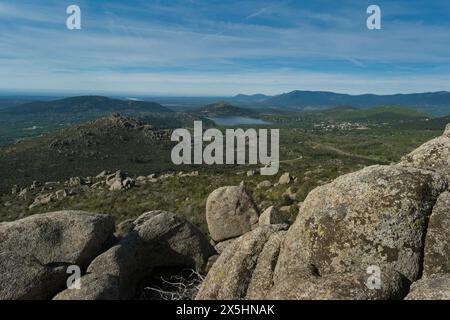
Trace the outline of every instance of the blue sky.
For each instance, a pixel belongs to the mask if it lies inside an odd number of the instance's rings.
[[[92,0],[77,1],[53,0],[0,0],[0,91],[47,91],[149,95],[233,95],[239,93],[257,93],[276,94],[293,90],[323,90],[350,93],[399,93],[450,90],[450,1],[424,0],[379,1],[349,0],[332,1],[314,0],[309,1],[281,0],[277,1],[191,0],[144,1]],[[82,11],[82,30],[66,30],[66,7],[72,4],[79,5]],[[367,8],[371,4],[380,5],[382,12],[382,30],[371,31],[366,28]]]

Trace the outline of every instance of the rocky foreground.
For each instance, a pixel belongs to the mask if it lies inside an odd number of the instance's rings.
[[[372,166],[341,177],[312,191],[301,205],[296,221],[291,225],[286,223],[275,207],[269,207],[261,213],[243,185],[218,188],[207,199],[206,212],[211,241],[192,224],[174,213],[159,211],[146,212],[134,221],[127,221],[116,228],[113,219],[108,215],[74,211],[65,211],[31,216],[17,221],[0,223],[0,299],[43,299],[70,300],[139,299],[146,288],[160,288],[149,279],[163,270],[166,274],[187,268],[194,271],[201,283],[192,290],[190,298],[205,299],[450,299],[450,124],[443,135],[426,143],[402,159],[400,163],[387,166]],[[77,265],[82,273],[80,289],[68,288],[68,267]],[[152,290],[167,293],[168,289]]]

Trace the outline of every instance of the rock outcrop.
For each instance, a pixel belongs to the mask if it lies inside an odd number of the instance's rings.
[[[258,225],[258,211],[253,201],[247,192],[242,182],[240,186],[231,186],[219,188],[211,193],[207,199],[206,210],[206,217],[209,231],[212,239],[217,242],[240,236]]]
[[[286,223],[286,222],[275,207],[271,206],[264,211],[259,218],[259,226],[269,225]]]
[[[272,182],[269,181],[269,180],[265,180],[257,184],[257,189],[267,189],[271,187],[272,187]]]
[[[362,272],[358,272],[338,274],[330,274],[323,276],[318,275],[313,267],[311,267],[293,274],[284,274],[282,278],[277,278],[273,287],[265,297],[265,299],[282,300],[371,300],[400,299],[404,297],[408,291],[409,283],[404,277],[397,272],[390,270],[384,270],[381,278],[380,287],[375,289],[368,287],[367,283],[369,274]]]
[[[450,179],[450,124],[448,124],[443,135],[439,137],[427,142],[407,155],[402,159],[401,164],[426,169],[435,170],[444,174]]]
[[[425,242],[424,265],[424,275],[427,276],[432,274],[445,273],[450,273],[450,192],[448,191],[442,194],[438,199],[433,209],[433,211],[428,224],[428,228]]]
[[[49,299],[66,286],[66,270],[69,265],[76,265],[83,269],[98,255],[99,255],[112,238],[114,230],[114,222],[110,216],[78,211],[63,211],[32,216],[12,222],[0,223],[0,299]]]
[[[41,263],[45,265],[53,263],[61,263],[77,265],[82,269],[86,268],[91,261],[102,251],[111,239],[115,228],[112,216],[78,211],[61,211],[50,213],[30,216],[16,221],[0,223],[0,252],[9,251],[32,255]]]
[[[87,274],[80,279],[81,283],[80,289],[67,289],[57,294],[52,300],[117,300],[120,298],[119,287],[119,279],[115,277],[108,274],[103,275],[101,274]]]
[[[111,174],[106,176],[106,185],[109,186],[109,190],[112,191],[116,191],[127,190],[131,188],[135,185],[135,181],[124,173],[120,171],[115,172],[117,173]]]
[[[302,205],[296,221],[288,231],[275,230],[279,225],[269,225],[265,222],[267,213],[261,216],[261,227],[249,232],[234,240],[227,246],[211,268],[196,298],[198,299],[401,299],[407,294],[410,284],[419,278],[422,270],[423,250],[428,220],[438,197],[447,187],[447,179],[438,172],[399,165],[386,166],[371,166],[355,173],[342,176],[331,183],[315,189],[308,196]],[[371,286],[373,267],[380,270],[378,286]]]
[[[410,293],[406,296],[405,300],[450,300],[450,273],[440,275],[434,275],[420,280],[416,282],[412,285],[410,289]]]
[[[194,226],[186,220],[172,213],[163,211],[152,211],[144,214],[134,221],[132,230],[116,245],[95,259],[88,268],[88,273],[96,275],[109,275],[115,277],[119,280],[120,299],[132,298],[137,294],[136,287],[145,277],[149,276],[155,267],[190,267],[202,271],[206,266],[209,257],[216,253],[204,235]]]
[[[423,258],[423,244],[428,218],[439,194],[446,189],[446,179],[435,172],[399,166],[372,166],[357,172],[340,177],[330,184],[317,188],[310,193],[300,209],[301,213],[294,224],[289,230],[282,248],[274,277],[274,283],[281,282],[286,275],[300,275],[296,282],[304,281],[302,275],[309,267],[313,267],[321,277],[350,274],[350,278],[367,272],[367,267],[376,266],[380,268],[384,283],[388,282],[391,286],[402,281],[397,274],[411,282],[419,278],[422,267],[421,262]],[[286,286],[283,292],[279,287],[274,289],[277,293],[277,298],[291,297],[290,287]],[[395,292],[387,291],[387,296],[379,296],[383,299],[395,298]],[[353,282],[353,290],[363,290],[361,283]]]
[[[282,231],[277,231],[270,235],[257,259],[256,265],[252,274],[250,282],[249,282],[245,298],[247,299],[256,300],[265,299],[268,291],[273,287],[273,276],[281,246],[284,240],[286,233],[281,226],[275,228],[279,228]]]
[[[30,254],[21,254],[9,251],[1,251],[0,256],[0,300],[38,300],[49,299],[57,292],[62,289],[65,283],[65,268],[62,266],[48,266],[43,264]]]
[[[252,297],[257,297],[261,295],[261,292],[272,285],[272,279],[271,274],[277,257],[278,247],[283,237],[283,231],[287,227],[284,225],[269,226],[259,227],[252,231],[245,234],[231,243],[223,252],[216,261],[209,272],[198,293],[196,299],[200,300],[223,299],[227,300],[232,299],[244,299],[248,294]]]

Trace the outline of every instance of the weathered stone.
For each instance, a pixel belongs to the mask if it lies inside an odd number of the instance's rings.
[[[254,170],[251,170],[247,171],[247,176],[250,177],[255,175],[256,173],[256,171]]]
[[[125,236],[130,232],[132,231],[134,227],[134,223],[135,219],[128,219],[123,221],[117,226],[117,230],[116,234],[121,237]]]
[[[135,181],[134,180],[130,178],[127,178],[122,181],[122,183],[123,189],[127,190],[131,188],[135,185]]]
[[[257,265],[258,259],[267,241],[271,235],[282,230],[286,226],[264,226],[256,229],[243,235],[226,248],[211,268],[198,293],[196,299],[201,300],[220,299],[231,300],[242,299],[246,297],[248,287],[252,278],[252,275]],[[259,283],[264,282],[261,279]]]
[[[21,190],[18,196],[20,197],[24,197],[26,196],[28,192],[28,188],[25,188]]]
[[[215,250],[220,254],[230,245],[239,238],[232,238],[234,239],[230,239],[217,243],[215,246]]]
[[[10,251],[0,251],[0,300],[42,300],[51,298],[57,292],[62,289],[65,283],[65,268],[61,266],[57,267],[52,267],[44,265],[34,257],[28,254],[21,254]]]
[[[29,207],[30,210],[37,206],[49,204],[50,202],[56,198],[53,194],[39,194],[35,199],[34,201]]]
[[[106,177],[108,174],[108,172],[106,171],[102,171],[102,172],[98,174],[95,178],[99,179],[102,178]]]
[[[280,178],[278,183],[280,184],[278,185],[285,185],[291,183],[291,182],[293,179],[291,175],[289,175],[291,174],[287,172],[283,174]]]
[[[246,299],[257,300],[261,300],[265,299],[269,291],[273,286],[273,276],[280,251],[280,247],[285,237],[286,231],[280,231],[275,233],[274,233],[269,237],[262,250],[257,260],[256,266],[253,272],[246,294]]]
[[[401,299],[406,295],[410,282],[396,271],[388,270],[382,270],[380,281],[380,287],[372,287],[367,285],[369,274],[364,272],[329,274],[322,276],[315,274],[316,270],[309,269],[299,270],[295,273],[287,274],[283,274],[283,277],[276,279],[274,286],[264,298],[271,300],[374,300],[384,300]]]
[[[71,177],[68,182],[68,186],[74,187],[83,185],[84,183],[85,185],[85,180],[83,178],[77,177]]]
[[[68,194],[67,190],[63,189],[61,190],[59,190],[55,192],[55,197],[57,200],[61,200],[67,197],[68,195]]]
[[[111,191],[121,191],[123,188],[122,181],[120,180],[114,180],[109,189]]]
[[[211,269],[214,264],[217,260],[219,256],[219,254],[215,254],[217,255],[214,255],[210,257],[209,258],[205,268],[205,273],[207,274]]]
[[[258,224],[258,211],[250,196],[245,189],[243,183],[239,186],[224,187],[217,189],[210,194],[207,200],[206,209],[206,217],[211,238],[216,241],[221,241],[239,236],[251,230]]]
[[[367,267],[373,265],[379,266],[383,270],[397,271],[411,281],[415,281],[420,276],[423,247],[427,221],[437,197],[446,189],[446,179],[435,172],[400,166],[372,166],[357,172],[341,176],[330,184],[314,189],[308,196],[300,209],[301,213],[286,235],[286,239],[279,258],[275,278],[301,270],[312,264],[321,275],[352,273],[365,273]]]
[[[285,219],[281,216],[277,209],[273,206],[271,206],[264,211],[259,218],[259,226],[269,225],[286,223]]]
[[[163,211],[152,211],[142,215],[134,221],[134,229],[116,245],[95,259],[88,268],[88,273],[97,274],[108,274],[118,278],[120,285],[120,296],[122,300],[136,296],[136,287],[142,279],[150,275],[153,269],[157,267],[188,267],[195,268],[200,271],[204,270],[209,257],[216,253],[202,233],[194,226],[186,220],[172,213]]]
[[[412,284],[410,289],[410,293],[406,296],[405,300],[450,300],[450,273],[445,274],[433,275],[426,278],[424,278]]]
[[[293,206],[289,206],[290,205],[286,206],[283,206],[279,208],[279,211],[284,212],[290,212]]]
[[[75,264],[84,269],[94,257],[101,253],[105,246],[112,236],[114,231],[114,222],[110,215],[103,215],[78,211],[62,211],[30,216],[17,221],[0,223],[0,251],[11,251],[35,256],[42,264],[58,263]]]
[[[81,289],[67,289],[59,293],[53,297],[53,300],[117,300],[120,298],[119,291],[119,282],[118,278],[107,274],[104,275],[100,274],[88,274],[83,276],[80,280]]]
[[[433,211],[428,224],[428,228],[425,241],[424,266],[424,274],[425,276],[437,273],[446,273],[450,272],[450,192],[446,191],[438,199],[433,209]]]
[[[272,183],[268,180],[264,180],[266,181],[263,181],[257,184],[257,188],[260,189],[266,189],[271,187],[272,185]]]
[[[443,135],[427,142],[404,157],[402,159],[401,164],[404,165],[427,169],[435,170],[444,174],[450,179],[450,124],[448,124]]]
[[[124,173],[119,170],[113,174],[107,175],[106,178],[106,183],[108,186],[112,186],[116,181],[118,181],[122,182],[126,177],[126,176]]]

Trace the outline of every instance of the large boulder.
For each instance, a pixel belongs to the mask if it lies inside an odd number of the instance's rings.
[[[283,231],[287,225],[275,225],[260,227],[245,234],[231,243],[222,253],[212,267],[204,281],[195,299],[202,300],[223,299],[227,300],[244,299],[249,293],[249,298],[255,298],[261,296],[261,291],[270,286],[272,281],[271,272],[275,266],[274,262],[277,258],[279,245],[284,235]]]
[[[274,206],[271,206],[264,211],[259,218],[259,226],[269,225],[286,223],[286,220],[284,218]]]
[[[450,179],[450,124],[448,124],[443,135],[427,142],[404,157],[402,159],[401,164],[421,168],[439,171],[446,175]]]
[[[417,280],[420,275],[422,265],[424,241],[427,222],[437,198],[447,187],[446,178],[435,172],[397,165],[393,166],[373,166],[338,178],[330,184],[317,188],[310,193],[302,205],[299,216],[287,233],[286,238],[281,250],[274,277],[275,286],[283,281],[286,275],[299,276],[290,280],[291,285],[276,289],[277,298],[291,297],[296,281],[300,282],[306,270],[313,269],[314,273],[324,278],[329,278],[335,275],[349,275],[348,279],[367,273],[368,267],[375,266],[381,270],[381,276],[390,283],[384,285],[390,288],[384,294],[373,298],[392,298],[396,296],[397,284],[402,283],[404,278],[411,282]],[[356,290],[354,283],[352,291]]]
[[[446,273],[450,272],[450,192],[446,191],[438,199],[433,209],[433,211],[428,224],[428,228],[425,242],[424,265],[424,274],[425,276],[437,273]]]
[[[279,231],[270,235],[261,252],[258,257],[257,262],[247,289],[246,295],[246,299],[257,300],[261,300],[266,299],[266,295],[273,285],[273,276],[280,250],[282,244],[286,235],[286,231]]]
[[[410,293],[406,296],[405,300],[450,300],[450,273],[445,274],[435,275],[419,280],[411,285]]]
[[[241,185],[237,186],[222,187],[212,192],[207,199],[206,208],[206,217],[209,231],[212,239],[217,242],[240,236],[258,225],[258,211],[252,199],[245,189],[243,182]]]
[[[62,266],[47,266],[43,264],[31,255],[17,253],[9,251],[0,252],[0,300],[41,300],[51,298],[57,292],[62,289],[65,283],[65,268]]]
[[[204,235],[191,223],[173,213],[162,211],[152,211],[144,214],[134,221],[132,230],[115,246],[96,258],[87,269],[88,273],[99,275],[110,275],[119,279],[119,290],[121,299],[127,299],[136,296],[136,288],[141,281],[151,275],[152,270],[157,267],[190,267],[202,272],[206,266],[209,257],[216,253]]]
[[[215,245],[215,249],[218,254],[220,254],[230,245],[239,238],[232,238],[234,239],[229,239],[218,243]]]
[[[372,300],[401,299],[405,296],[409,287],[409,281],[397,272],[390,270],[384,270],[380,279],[380,286],[376,288],[367,285],[369,275],[365,272],[330,274],[322,276],[318,275],[314,269],[310,268],[293,274],[284,274],[282,279],[277,279],[274,285],[265,297],[265,299],[276,300]]]
[[[119,293],[119,282],[118,278],[107,274],[87,274],[80,279],[80,289],[67,289],[57,294],[52,300],[118,300],[120,296]]]
[[[0,252],[5,251],[10,251],[19,253],[33,255],[41,264],[61,263],[78,265],[82,269],[86,267],[96,256],[102,252],[111,239],[115,228],[112,216],[78,211],[61,211],[30,216],[16,221],[0,223]]]

